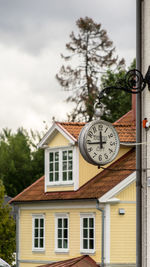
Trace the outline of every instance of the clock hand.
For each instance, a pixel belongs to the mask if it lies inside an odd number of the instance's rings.
[[[100,149],[103,149],[103,144],[106,144],[106,141],[102,141],[102,134],[100,130],[100,140],[99,145],[100,143]]]
[[[101,142],[97,141],[99,142],[89,142],[88,140],[87,144],[99,144]]]

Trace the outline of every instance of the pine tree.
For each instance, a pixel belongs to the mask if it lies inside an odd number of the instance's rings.
[[[75,107],[69,116],[71,121],[78,120],[83,120],[88,121],[92,120],[94,112],[94,104],[99,92],[100,88],[100,77],[102,72],[106,71],[106,67],[109,68],[118,64],[120,65],[124,64],[124,60],[122,60],[118,63],[118,59],[115,55],[115,49],[112,42],[107,35],[107,31],[102,28],[101,24],[95,23],[89,16],[84,18],[80,18],[76,23],[79,31],[78,35],[75,35],[73,31],[70,36],[71,41],[65,45],[70,54],[67,56],[62,55],[62,57],[66,63],[69,61],[72,63],[72,66],[68,64],[62,66],[59,72],[56,77],[61,86],[66,90],[71,91],[71,95],[67,98],[67,102],[71,102],[75,104]]]

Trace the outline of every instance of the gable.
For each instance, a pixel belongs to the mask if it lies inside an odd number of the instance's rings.
[[[121,200],[125,200],[130,198],[130,197],[134,199],[135,201],[135,184],[136,174],[137,173],[133,172],[118,184],[115,186],[109,191],[100,198],[99,197],[99,202],[105,203],[106,202],[117,202]]]
[[[53,136],[48,145],[50,147],[55,147],[64,146],[68,146],[69,144],[69,143],[68,139],[63,136],[62,133],[61,134],[58,130],[54,136]]]

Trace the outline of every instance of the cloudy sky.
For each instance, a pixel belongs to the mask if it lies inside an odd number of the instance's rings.
[[[53,115],[56,120],[65,120],[67,111],[71,110],[71,106],[64,101],[67,95],[58,84],[55,78],[56,74],[63,63],[60,54],[65,52],[65,45],[69,40],[69,34],[73,31],[77,30],[75,22],[81,17],[90,16],[96,23],[101,23],[103,28],[107,30],[109,37],[113,40],[117,53],[120,58],[124,57],[128,66],[135,56],[135,0],[29,0],[0,0],[0,129],[7,127],[15,130],[22,125],[25,129],[43,130],[45,126],[44,121],[50,127]]]

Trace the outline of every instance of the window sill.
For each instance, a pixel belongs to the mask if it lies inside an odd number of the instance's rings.
[[[65,253],[69,253],[69,249],[57,249],[56,248],[55,253],[60,253],[61,254]]]
[[[39,249],[41,248],[37,249],[34,249],[33,247],[32,252],[35,253],[45,253],[45,249]]]
[[[47,183],[46,186],[51,187],[60,186],[64,187],[65,186],[73,186],[74,184],[74,182],[66,182],[62,183],[58,182],[60,183]]]
[[[80,254],[95,254],[95,250],[94,249],[92,250],[80,250]]]

